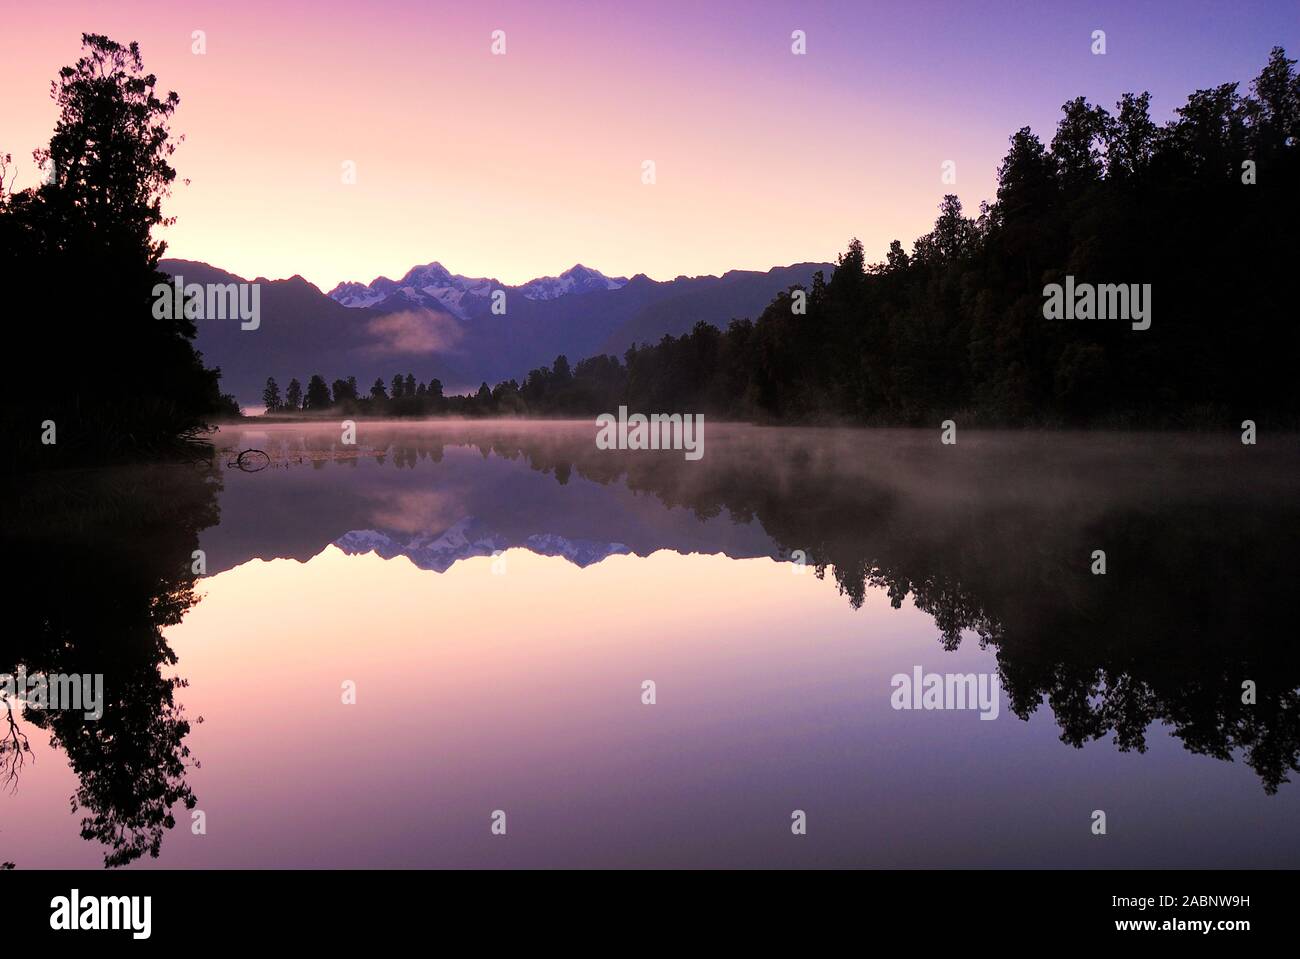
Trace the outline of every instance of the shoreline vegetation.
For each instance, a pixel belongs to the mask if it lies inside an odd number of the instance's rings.
[[[1234,82],[1194,92],[1164,125],[1151,120],[1149,93],[1125,94],[1111,111],[1079,97],[1064,104],[1055,135],[1045,144],[1027,126],[1015,132],[997,172],[997,195],[971,218],[955,194],[944,195],[934,229],[905,249],[897,239],[876,264],[854,238],[830,275],[784,291],[755,319],[732,319],[725,330],[702,322],[688,334],[570,363],[566,355],[523,376],[455,396],[407,371],[366,387],[318,372],[285,388],[267,379],[267,409],[366,417],[592,417],[624,406],[639,412],[701,414],[713,420],[794,425],[931,426],[947,420],[977,428],[1239,429],[1245,419],[1272,431],[1300,426],[1300,395],[1291,384],[1300,330],[1291,320],[1290,279],[1300,252],[1300,79],[1282,47],[1275,47],[1246,93]],[[51,85],[60,116],[48,146],[33,153],[50,174],[41,185],[13,192],[10,155],[0,153],[0,266],[18,278],[14,316],[50,317],[49,294],[73,284],[93,292],[94,308],[74,310],[69,329],[52,336],[48,323],[18,322],[5,373],[12,397],[0,413],[11,472],[190,453],[213,423],[240,410],[194,347],[195,323],[183,316],[158,320],[149,306],[167,243],[153,239],[154,229],[173,223],[161,211],[176,176],[169,122],[180,97],[157,90],[136,46],[84,33],[83,56]],[[1051,319],[1044,303],[1049,289],[1073,288],[1076,277],[1082,288],[1147,290],[1142,319]],[[846,170],[842,191],[851,196],[854,177]]]

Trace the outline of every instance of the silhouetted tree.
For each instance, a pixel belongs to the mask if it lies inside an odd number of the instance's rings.
[[[273,377],[268,377],[262,396],[263,403],[268,412],[273,412],[281,407],[282,401],[278,385]]]
[[[304,401],[304,408],[318,410],[328,408],[331,404],[331,397],[329,388],[323,376],[315,374],[310,377]]]
[[[1117,114],[1109,122],[1106,132],[1106,162],[1108,175],[1116,179],[1140,176],[1149,169],[1157,145],[1158,129],[1149,116],[1150,94],[1144,91],[1140,96],[1125,92],[1117,105]]]
[[[196,328],[180,311],[159,311],[153,288],[168,281],[156,268],[166,244],[152,236],[155,228],[168,224],[161,207],[177,174],[169,162],[176,145],[168,125],[180,98],[157,90],[155,76],[146,73],[137,44],[121,45],[102,35],[84,33],[82,57],[60,71],[50,90],[59,115],[48,145],[33,152],[49,173],[48,182],[15,193],[0,188],[0,274],[24,280],[11,288],[6,308],[10,316],[33,318],[7,326],[11,338],[0,361],[8,392],[0,417],[7,443],[6,464],[19,467],[91,460],[156,451],[196,434],[209,415],[226,407],[219,389],[219,371],[205,369],[192,344]],[[80,288],[94,293],[93,308],[51,311],[49,292],[64,289],[73,278]],[[40,444],[40,423],[48,418],[58,424],[58,443]],[[42,387],[55,377],[67,385],[54,396]]]
[[[349,380],[335,379],[331,385],[332,404],[338,406],[356,398],[356,393],[349,381],[355,382],[354,378],[349,378]]]

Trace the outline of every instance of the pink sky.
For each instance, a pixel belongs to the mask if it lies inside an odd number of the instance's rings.
[[[172,256],[201,259],[248,277],[301,274],[327,290],[339,281],[403,275],[413,264],[438,260],[453,271],[516,283],[583,263],[611,275],[643,272],[659,279],[832,258],[857,234],[876,260],[895,236],[908,243],[931,226],[941,194],[956,191],[971,213],[994,191],[994,172],[1011,131],[1029,123],[1047,138],[1061,102],[1080,93],[1109,106],[1123,90],[1152,89],[1156,115],[1165,116],[1194,87],[1254,76],[1274,42],[1300,46],[1286,3],[1265,3],[1231,16],[1199,2],[1180,5],[1180,18],[1103,3],[1050,9],[1007,3],[980,5],[980,11],[948,4],[457,3],[176,3],[131,0],[20,6],[6,11],[0,53],[0,148],[22,158],[19,187],[35,182],[29,151],[47,140],[56,115],[47,88],[60,66],[75,62],[83,30],[140,42],[147,67],[182,97],[173,128],[187,137],[173,159],[183,179],[165,210],[179,219],[165,234]],[[1089,32],[1100,25],[1109,30],[1111,52],[1104,58],[1089,54]],[[797,28],[807,32],[807,56],[792,55],[790,35]],[[944,160],[957,163],[957,185],[940,183]],[[495,29],[506,31],[506,55],[489,52]],[[206,31],[207,54],[191,53],[193,30]],[[342,163],[357,163],[357,184],[342,184]],[[644,160],[656,163],[656,185],[640,182]]]

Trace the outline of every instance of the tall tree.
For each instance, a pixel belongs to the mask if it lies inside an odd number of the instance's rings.
[[[327,409],[331,404],[330,390],[323,376],[319,374],[313,374],[309,380],[304,403],[304,408],[316,410]]]
[[[1275,159],[1284,154],[1288,145],[1300,141],[1300,80],[1293,69],[1297,61],[1287,57],[1283,48],[1275,47],[1271,52],[1268,62],[1251,86],[1253,97],[1248,101],[1247,110],[1252,152],[1258,160],[1271,167]]]
[[[1120,178],[1140,176],[1149,168],[1156,144],[1158,129],[1149,116],[1150,94],[1145,92],[1139,95],[1125,93],[1117,104],[1117,113],[1108,123],[1106,131],[1106,153],[1107,171],[1110,176]]]
[[[1058,168],[1058,176],[1065,186],[1072,189],[1079,189],[1101,178],[1104,167],[1102,149],[1109,126],[1109,114],[1103,108],[1091,105],[1081,96],[1062,105],[1063,115],[1051,144],[1051,151]]]
[[[123,45],[97,34],[82,35],[83,53],[74,65],[61,69],[50,90],[59,115],[48,145],[33,152],[48,174],[47,183],[15,193],[0,190],[0,274],[25,278],[12,291],[7,307],[13,316],[48,316],[48,291],[64,288],[71,278],[95,296],[94,309],[60,311],[56,322],[57,349],[50,349],[51,328],[45,324],[13,323],[3,362],[9,397],[0,416],[11,443],[11,465],[44,465],[150,452],[197,433],[207,416],[223,407],[218,371],[205,369],[192,343],[196,328],[180,311],[156,312],[154,288],[168,279],[156,270],[166,245],[153,232],[169,223],[161,208],[177,175],[169,160],[176,146],[169,124],[180,97],[158,91],[156,76],[145,72],[138,44]],[[38,426],[46,418],[58,423],[58,444],[40,445]],[[53,398],[39,386],[57,376],[69,386]]]

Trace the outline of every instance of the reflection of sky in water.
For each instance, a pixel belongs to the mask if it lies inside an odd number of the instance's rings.
[[[997,669],[996,655],[969,635],[954,652],[941,648],[933,618],[905,601],[897,611],[875,586],[857,611],[827,578],[773,560],[785,549],[757,520],[735,524],[724,514],[706,521],[617,481],[603,485],[574,474],[563,484],[527,462],[449,446],[439,462],[300,465],[225,479],[221,525],[202,534],[212,574],[199,584],[203,598],[168,635],[190,686],[180,693],[190,715],[205,717],[188,739],[202,767],[188,776],[209,824],[207,836],[192,836],[182,810],[157,863],[171,866],[1295,865],[1299,803],[1292,783],[1269,797],[1246,765],[1192,754],[1156,723],[1148,731],[1146,753],[1117,751],[1110,737],[1071,749],[1046,707],[1024,722],[1003,705],[998,720],[983,723],[974,711],[899,712],[890,708],[890,676],[913,671],[985,672]],[[5,857],[29,865],[99,865],[99,851],[78,837],[66,803],[77,782],[58,755],[41,749],[14,796],[3,799]],[[507,547],[501,575],[490,556],[470,554],[441,571],[327,545],[354,531],[374,530],[398,546],[431,541],[467,518],[502,547],[542,535],[585,544],[624,543],[629,552],[569,559]],[[507,811],[509,836],[488,834],[493,809]],[[790,812],[808,812],[808,836],[790,835]],[[1107,811],[1109,835],[1090,835],[1093,809]],[[357,705],[340,704],[342,681],[357,682]],[[641,704],[641,682],[657,683],[657,705]]]

